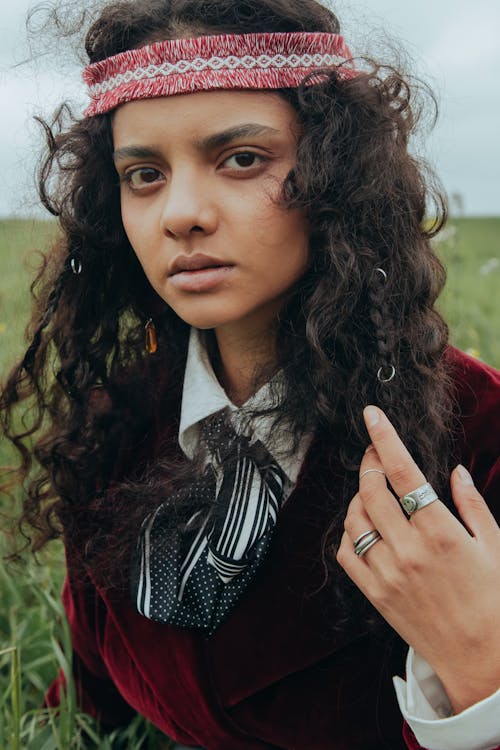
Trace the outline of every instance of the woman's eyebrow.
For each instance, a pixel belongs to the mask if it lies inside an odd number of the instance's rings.
[[[234,140],[249,137],[264,135],[278,135],[280,131],[274,128],[260,124],[254,123],[247,123],[232,127],[221,132],[210,135],[195,142],[196,147],[202,151],[208,151],[228,145]]]
[[[233,141],[239,139],[263,135],[278,135],[280,131],[272,127],[254,123],[247,123],[238,125],[195,141],[194,144],[198,150],[207,152],[227,145]],[[144,146],[132,145],[116,149],[113,154],[113,159],[115,163],[121,160],[132,158],[146,159],[149,158],[161,158],[161,154],[158,148]]]
[[[159,158],[161,155],[159,149],[148,147],[131,145],[133,146],[127,146],[117,149],[113,153],[113,161],[115,162],[126,159],[131,158],[147,159],[148,158]]]

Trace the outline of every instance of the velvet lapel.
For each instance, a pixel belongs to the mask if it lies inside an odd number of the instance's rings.
[[[334,451],[314,442],[310,449],[296,487],[280,513],[270,553],[254,583],[229,616],[206,644],[215,685],[225,706],[232,706],[290,674],[304,669],[361,637],[363,629],[351,627],[348,634],[335,632],[336,616],[331,588],[323,585],[324,570],[321,560],[321,537],[332,516],[332,502],[340,502],[343,484],[343,473]]]

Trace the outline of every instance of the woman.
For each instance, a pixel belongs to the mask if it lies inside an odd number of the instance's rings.
[[[89,109],[68,126],[62,109],[48,133],[49,152],[41,173],[42,199],[61,224],[64,238],[48,255],[28,352],[8,380],[3,397],[6,430],[22,452],[26,476],[32,460],[25,441],[34,434],[39,472],[29,480],[21,523],[36,528],[35,549],[63,530],[69,571],[63,595],[75,647],[75,674],[81,705],[110,726],[125,722],[138,710],[179,743],[216,750],[415,747],[480,749],[499,745],[500,656],[495,624],[500,613],[496,574],[500,557],[500,532],[492,512],[498,514],[498,373],[447,346],[447,328],[433,307],[445,275],[429,243],[442,204],[406,147],[416,119],[411,88],[398,71],[351,59],[334,14],[313,0],[263,0],[217,2],[149,0],[107,5],[87,33]],[[33,424],[20,437],[9,425],[13,404],[32,398],[38,407]],[[426,199],[435,197],[438,214],[433,230],[424,228]],[[403,673],[408,643],[407,682],[395,681],[405,732],[390,677]],[[49,691],[48,702],[57,706],[61,680]]]

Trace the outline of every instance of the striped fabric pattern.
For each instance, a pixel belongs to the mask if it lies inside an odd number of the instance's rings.
[[[208,548],[208,561],[218,572],[225,584],[246,567],[245,561],[248,553],[271,525],[276,523],[283,492],[283,479],[279,469],[275,464],[268,468],[265,477],[250,458],[241,456],[234,466],[230,466],[224,473],[224,477],[219,496],[223,511],[219,520],[215,522],[207,534]]]

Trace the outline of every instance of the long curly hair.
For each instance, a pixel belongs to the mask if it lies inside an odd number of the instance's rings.
[[[296,440],[313,425],[317,440],[336,445],[346,476],[343,492],[331,493],[330,524],[324,531],[322,554],[326,568],[338,576],[332,551],[341,532],[347,505],[356,487],[357,470],[368,439],[361,413],[367,402],[381,405],[427,476],[444,494],[451,449],[452,401],[446,361],[447,327],[434,307],[446,276],[430,242],[445,220],[445,201],[431,173],[407,148],[422,111],[422,101],[432,94],[395,68],[363,58],[358,76],[346,81],[330,70],[322,83],[278,92],[296,108],[302,127],[295,167],[283,184],[282,206],[305,209],[310,227],[310,265],[305,275],[291,293],[278,321],[277,350],[287,389],[274,418],[293,424]],[[78,546],[87,565],[96,560],[110,573],[125,570],[142,520],[176,483],[185,481],[192,467],[174,450],[189,327],[154,294],[130,245],[121,222],[119,188],[113,164],[110,115],[76,118],[65,104],[45,127],[48,149],[40,168],[40,193],[43,204],[59,221],[62,237],[48,252],[35,285],[35,306],[28,332],[30,346],[3,386],[0,403],[4,431],[22,456],[18,476],[25,486],[19,526],[35,552],[62,532]],[[106,4],[87,32],[84,45],[90,62],[157,40],[204,33],[319,31],[339,33],[339,21],[331,11],[314,0],[120,0]],[[156,321],[160,347],[155,357],[144,353],[144,323],[151,315]],[[72,272],[81,261],[82,274]],[[433,222],[425,220],[430,206]]]

